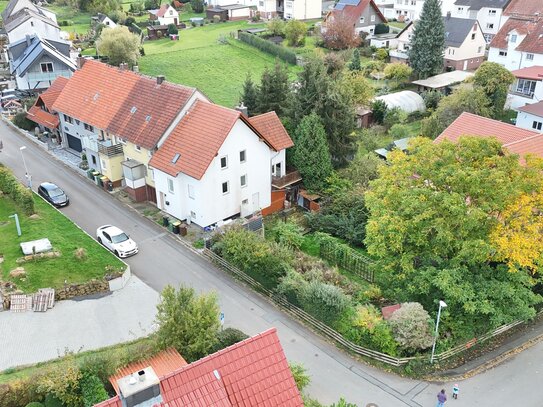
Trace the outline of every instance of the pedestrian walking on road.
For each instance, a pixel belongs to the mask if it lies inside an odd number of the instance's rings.
[[[2,152],[3,147],[3,143],[0,139],[0,152]]]
[[[452,396],[454,399],[458,399],[459,387],[459,385],[458,384],[454,384],[452,392]]]
[[[445,391],[445,389],[442,389],[437,395],[438,402],[436,407],[444,407],[444,403],[447,401],[447,397]]]

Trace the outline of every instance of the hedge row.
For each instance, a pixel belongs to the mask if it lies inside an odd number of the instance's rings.
[[[281,46],[279,46],[269,41],[263,39],[255,35],[242,32],[240,32],[238,36],[239,40],[257,48],[262,51],[268,53],[277,57],[291,64],[296,65],[296,54],[292,51]]]
[[[31,215],[35,212],[34,207],[34,203],[32,191],[26,188],[17,180],[9,169],[0,164],[0,191],[5,194],[9,195],[12,200],[23,210],[26,215]]]

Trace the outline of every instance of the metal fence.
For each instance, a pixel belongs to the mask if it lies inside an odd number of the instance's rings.
[[[372,268],[373,262],[368,258],[360,254],[351,248],[344,244],[325,238],[320,241],[320,254],[322,258],[357,275],[371,283],[374,281],[374,272]]]
[[[334,341],[354,353],[363,356],[394,366],[402,366],[414,360],[419,360],[430,359],[428,355],[421,355],[413,357],[398,358],[370,349],[357,345],[345,338],[339,333],[315,318],[300,308],[290,303],[283,297],[272,291],[265,288],[264,286],[244,272],[233,266],[224,259],[205,247],[202,254],[209,259],[209,260],[248,285],[256,291],[266,296],[285,311],[305,323],[320,334]],[[449,350],[434,355],[434,360],[440,361],[448,359],[471,348],[475,345],[484,342],[517,326],[525,322],[523,321],[517,321],[498,327],[498,328],[479,337],[474,338]],[[536,315],[541,315],[543,310]]]

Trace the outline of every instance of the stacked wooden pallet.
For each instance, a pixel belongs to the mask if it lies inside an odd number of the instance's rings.
[[[46,288],[42,289],[39,289],[37,293],[30,295],[19,294],[11,295],[10,302],[10,310],[16,312],[23,312],[27,311],[44,312],[53,307],[54,305],[55,290],[50,288]]]

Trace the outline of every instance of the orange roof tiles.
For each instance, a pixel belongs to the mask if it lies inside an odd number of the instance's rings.
[[[516,46],[515,50],[532,53],[543,53],[543,42],[540,37],[543,33],[543,19],[533,16],[526,17],[510,17],[498,32],[491,42],[490,47],[502,49],[508,49],[508,36],[511,31],[515,30],[521,35],[525,35],[522,41]]]
[[[505,9],[503,14],[507,16],[516,15],[527,15],[532,16],[538,14],[543,14],[543,2],[536,0],[511,0]]]
[[[276,152],[293,146],[294,144],[276,113],[273,111],[268,113],[263,114],[249,118],[249,121],[269,143]]]
[[[382,21],[384,23],[388,22],[384,16],[376,5],[373,0],[360,0],[358,4],[356,5],[347,4],[342,10],[337,9],[333,9],[328,15],[341,15],[345,16],[346,20],[350,21],[352,24],[356,24],[360,17],[368,6],[372,7]]]
[[[528,104],[524,106],[518,108],[518,110],[524,112],[538,116],[543,117],[543,101],[542,101],[532,104]]]
[[[164,82],[158,86],[156,80],[127,70],[123,70],[92,60],[87,60],[81,69],[75,72],[56,101],[53,106],[54,110],[59,111],[98,128],[112,133],[148,149],[153,148],[195,91],[195,89]]]
[[[533,66],[525,68],[524,68],[512,71],[511,72],[516,78],[520,78],[538,80],[542,80],[543,78],[543,66]]]
[[[67,83],[68,83],[69,79],[61,76],[59,76],[52,84],[49,88],[39,95],[39,97],[43,102],[45,106],[48,110],[51,110],[54,103],[64,88]]]
[[[455,143],[462,136],[468,135],[483,137],[496,137],[502,144],[506,144],[525,139],[539,133],[517,127],[513,125],[465,112],[464,112],[439,135],[434,142],[440,142],[446,139]]]
[[[104,401],[95,405],[94,407],[122,407],[122,402],[119,397],[120,396],[116,396],[112,398]]]
[[[181,355],[173,348],[169,348],[160,352],[151,358],[130,364],[117,370],[115,374],[108,379],[117,393],[118,395],[119,391],[117,380],[132,374],[149,366],[152,367],[155,373],[159,378],[173,372],[188,364]]]
[[[514,154],[518,154],[521,158],[522,163],[524,163],[524,158],[528,155],[537,156],[535,157],[543,158],[543,134],[537,134],[530,137],[525,138],[525,139],[502,145],[510,152]]]
[[[152,158],[149,165],[175,177],[181,172],[196,179],[201,179],[237,120],[241,117],[240,112],[203,101],[196,101],[187,113]],[[176,154],[181,154],[176,163],[171,162]]]
[[[291,373],[275,328],[274,328],[229,347],[184,367],[169,375],[161,378],[162,407],[192,406],[221,407],[241,407],[268,406],[297,407],[304,405]]]
[[[58,116],[47,112],[34,104],[29,110],[26,116],[29,120],[42,125],[50,129],[57,128],[59,124],[59,120]]]

